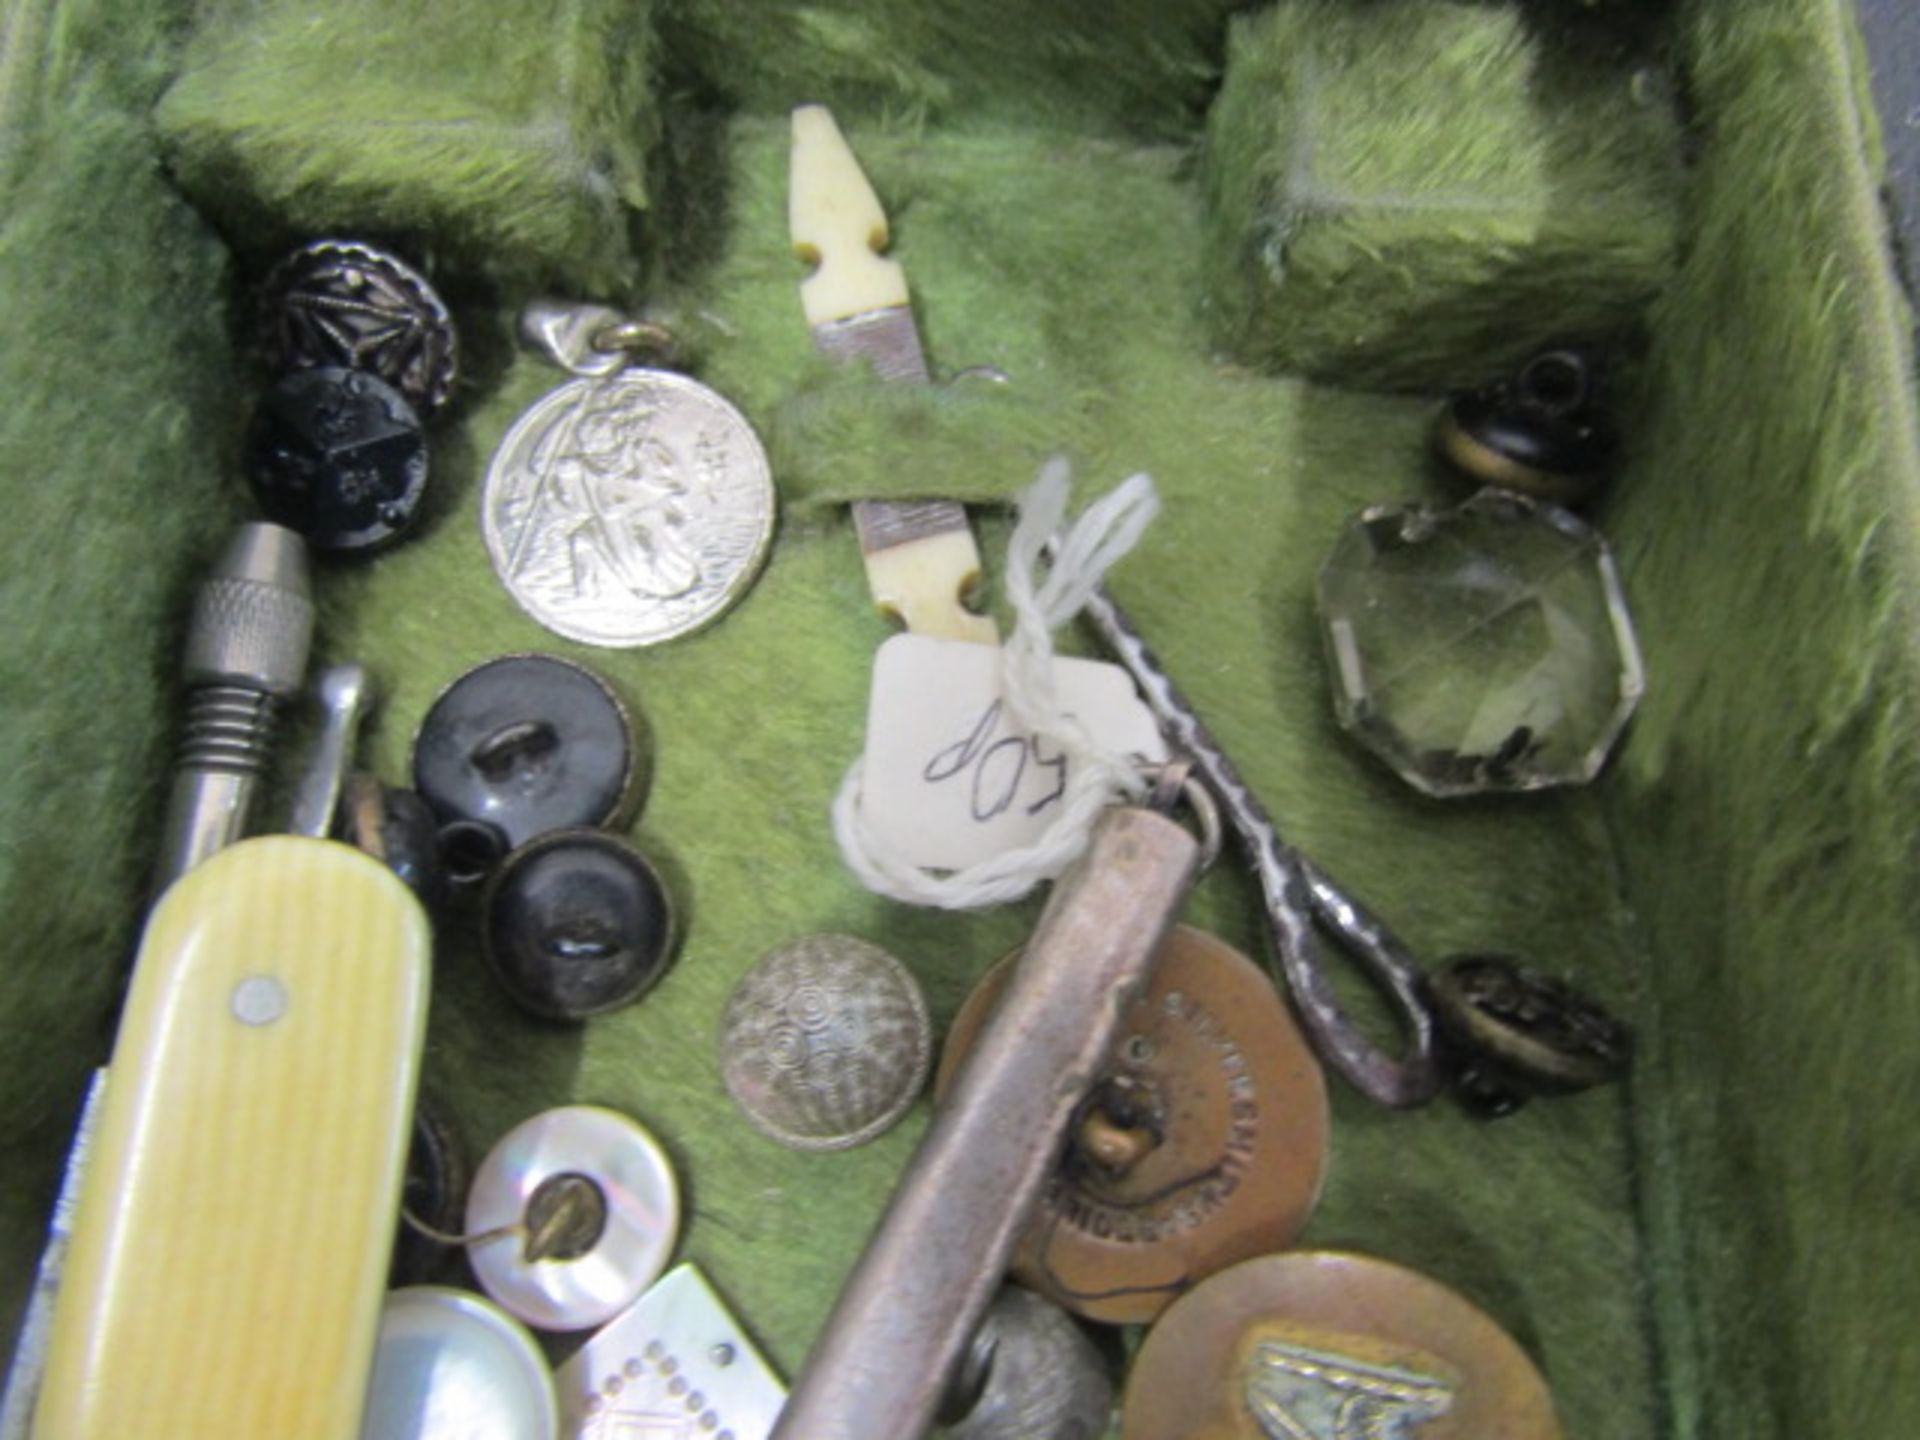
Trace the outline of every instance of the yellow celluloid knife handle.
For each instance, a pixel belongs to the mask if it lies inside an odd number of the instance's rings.
[[[270,1436],[277,1440],[353,1440],[358,1433],[404,1173],[427,1003],[431,932],[417,901],[388,869],[351,847],[312,838],[273,836],[244,841],[212,857],[175,884],[156,907],[144,936],[106,1083],[105,1102],[81,1186],[33,1433],[37,1440],[181,1440]]]

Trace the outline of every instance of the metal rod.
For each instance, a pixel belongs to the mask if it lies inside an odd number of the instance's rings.
[[[1197,870],[1202,845],[1186,828],[1156,811],[1127,807],[1103,815],[1081,864],[1058,883],[995,1012],[940,1108],[829,1318],[773,1432],[773,1440],[868,1440],[872,1435],[920,1436],[933,1421],[954,1372],[1000,1281],[1058,1155],[1071,1116],[1094,1084],[1127,1008],[1137,997]]]

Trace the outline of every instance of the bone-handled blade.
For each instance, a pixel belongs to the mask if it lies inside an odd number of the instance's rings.
[[[869,312],[909,306],[909,295],[902,265],[884,254],[890,242],[887,218],[877,196],[829,110],[821,105],[806,105],[793,111],[789,204],[790,235],[797,255],[818,267],[801,285],[803,308],[809,325],[816,328]]]
[[[884,209],[828,109],[812,104],[793,111],[789,203],[790,234],[796,254],[817,268],[801,285],[803,308],[820,352],[841,363],[867,359],[882,379],[925,384],[930,378],[913,318],[905,275],[899,263],[884,254],[890,238]],[[926,499],[907,502],[859,501],[853,507],[875,604],[917,633],[993,644],[998,637],[991,621],[966,609],[962,599],[979,583],[980,557],[963,508],[952,501]]]

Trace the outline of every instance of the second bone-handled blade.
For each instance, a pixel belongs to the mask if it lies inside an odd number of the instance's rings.
[[[901,265],[885,255],[889,232],[883,208],[829,111],[820,106],[802,106],[794,112],[789,202],[790,233],[797,254],[818,267],[801,285],[803,306],[819,352],[840,363],[867,362],[882,380],[925,385],[930,379]],[[964,608],[963,597],[977,584],[981,568],[978,550],[963,507],[949,500],[925,499],[904,502],[857,501],[853,508],[874,601],[916,633],[988,643],[998,639],[991,621]]]
[[[1069,1120],[1099,1074],[1124,1014],[1147,981],[1156,955],[1196,874],[1202,845],[1185,827],[1156,811],[1129,807],[1110,810],[1097,825],[1086,857],[1057,886],[1009,981],[1002,1001],[941,1106],[836,1304],[774,1432],[774,1440],[866,1440],[873,1435],[920,1436],[933,1420],[955,1367],[994,1293],[1056,1158]]]

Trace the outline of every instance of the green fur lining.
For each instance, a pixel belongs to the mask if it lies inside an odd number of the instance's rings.
[[[1678,147],[1674,115],[1659,72],[1581,53],[1594,37],[1556,32],[1516,7],[1396,0],[1361,7],[1335,0],[1290,0],[1234,24],[1228,80],[1210,116],[1206,160],[1208,310],[1219,341],[1244,361],[1340,383],[1389,388],[1451,388],[1506,371],[1539,345],[1561,338],[1608,339],[1636,330],[1644,305],[1668,277],[1674,245]]]
[[[1644,450],[1609,515],[1643,615],[1651,692],[1608,797],[1632,896],[1649,943],[1650,1038],[1638,1092],[1652,1275],[1679,1436],[1904,1436],[1920,1424],[1920,1355],[1886,1338],[1912,1332],[1916,1294],[1910,1280],[1920,1173],[1908,1102],[1920,1092],[1914,1036],[1920,1009],[1920,928],[1913,881],[1920,845],[1920,759],[1915,740],[1920,484],[1906,307],[1895,292],[1860,101],[1863,69],[1838,6],[1767,2],[1730,10],[1698,4],[1689,18],[1687,57],[1706,141],[1688,213],[1689,255],[1657,313]]]
[[[321,232],[389,237],[472,274],[603,293],[631,286],[637,216],[648,208],[650,159],[660,131],[651,85],[654,34],[647,6],[634,0],[518,0],[511,5],[452,6],[420,0],[337,0],[322,12],[290,0],[242,8],[195,32],[179,77],[155,111],[167,159],[180,187],[245,251],[266,254]]]
[[[1212,0],[1096,18],[1075,8],[1035,42],[992,0],[927,13],[888,5],[534,4],[483,17],[437,7],[207,6],[189,27],[105,5],[9,5],[0,99],[0,310],[31,343],[0,347],[0,463],[11,478],[0,577],[15,644],[0,657],[0,1034],[0,1326],[18,1313],[87,1069],[104,1055],[158,816],[186,597],[246,501],[233,456],[259,375],[235,348],[251,298],[235,280],[293,235],[365,228],[405,242],[455,300],[475,364],[434,441],[434,507],[421,536],[370,565],[324,567],[320,658],[366,660],[386,694],[366,744],[383,775],[403,780],[410,732],[441,685],[502,650],[556,649],[607,672],[651,730],[656,778],[636,836],[660,860],[688,925],[675,970],[644,1004],[575,1030],[522,1018],[488,979],[463,918],[440,938],[426,1077],[478,1150],[535,1110],[574,1099],[630,1110],[662,1136],[689,1187],[685,1242],[787,1370],[796,1368],[926,1118],[841,1156],[785,1152],[745,1127],[719,1085],[712,1036],[729,987],[765,948],[809,930],[846,930],[888,945],[921,977],[942,1026],[980,972],[1028,933],[1038,901],[967,917],[914,911],[863,893],[833,853],[825,813],[863,727],[867,665],[880,638],[840,500],[936,492],[972,500],[996,571],[1008,499],[1056,449],[1077,460],[1082,502],[1136,468],[1153,472],[1168,507],[1114,586],[1293,838],[1385,914],[1430,961],[1467,948],[1514,950],[1593,989],[1642,1024],[1646,1053],[1633,1083],[1482,1126],[1450,1106],[1388,1116],[1335,1085],[1335,1163],[1309,1239],[1425,1268],[1483,1305],[1542,1363],[1573,1439],[1907,1435],[1920,1417],[1920,1361],[1880,1343],[1915,1323],[1911,1036],[1920,1012],[1913,939],[1915,443],[1902,328],[1875,213],[1844,15],[1828,0],[1693,5],[1678,16],[1702,159],[1683,179],[1664,85],[1633,78],[1664,31],[1635,4],[1613,7],[1642,44],[1581,50],[1537,10],[1395,0],[1362,8],[1298,1],[1240,22],[1221,102],[1199,119],[1228,30]],[[1620,765],[1594,792],[1440,806],[1411,794],[1334,728],[1309,604],[1314,573],[1346,518],[1365,503],[1454,494],[1429,453],[1430,402],[1266,372],[1281,364],[1375,387],[1456,384],[1551,330],[1641,326],[1654,347],[1626,394],[1631,463],[1605,512],[1639,615],[1653,689]],[[505,340],[519,303],[549,286],[657,306],[692,338],[699,374],[738,402],[770,443],[783,503],[772,559],[745,603],[711,631],[653,651],[593,652],[556,641],[520,614],[487,568],[476,517],[485,460],[521,408],[561,377]],[[787,104],[834,99],[889,209],[935,371],[991,364],[1011,377],[900,391],[821,363],[802,322],[784,224]],[[1501,224],[1438,229],[1389,208],[1301,221],[1281,288],[1248,271],[1285,171],[1283,39],[1355,80],[1320,92],[1328,182],[1402,192],[1449,174],[1496,197]],[[1228,863],[1202,883],[1188,916],[1252,951],[1264,943],[1252,886]],[[1374,103],[1416,41],[1459,58],[1407,78],[1418,124],[1393,125]]]

